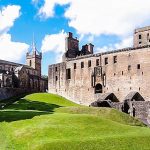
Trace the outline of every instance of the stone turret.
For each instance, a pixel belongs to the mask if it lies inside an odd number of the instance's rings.
[[[27,65],[37,70],[37,75],[40,76],[41,76],[41,66],[42,54],[40,51],[39,53],[36,47],[34,40],[32,44],[32,48],[31,52],[27,52],[26,57],[26,65]]]

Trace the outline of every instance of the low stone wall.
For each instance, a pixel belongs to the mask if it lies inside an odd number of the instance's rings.
[[[18,97],[24,94],[29,93],[33,93],[27,89],[15,88],[0,88],[0,101],[11,98],[12,97]]]

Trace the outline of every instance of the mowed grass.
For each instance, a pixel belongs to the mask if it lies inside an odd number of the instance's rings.
[[[114,109],[104,108],[95,108],[91,107],[81,106],[70,101],[62,97],[56,95],[44,93],[38,93],[29,95],[10,105],[6,107],[0,111],[0,149],[30,150],[85,150],[150,150],[150,129],[137,120],[129,116]]]

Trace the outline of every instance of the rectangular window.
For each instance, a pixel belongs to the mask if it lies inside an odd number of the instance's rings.
[[[137,69],[140,69],[140,64],[137,64]]]
[[[57,67],[55,67],[55,72],[57,72]]]
[[[76,69],[76,63],[74,63],[74,69]]]
[[[91,67],[91,60],[89,60],[88,63],[88,67]]]
[[[55,78],[55,81],[59,80],[58,79],[57,75]]]
[[[84,68],[84,62],[81,62],[81,68]]]
[[[131,69],[131,65],[128,65],[128,71],[132,70]]]
[[[96,59],[96,66],[99,66],[99,59]]]
[[[117,63],[117,56],[114,56],[113,59],[114,63]]]
[[[71,79],[71,69],[69,68],[70,69],[66,69],[66,77],[67,79]]]
[[[105,60],[105,65],[109,64],[108,63],[108,57],[106,57]]]
[[[142,39],[142,35],[139,35],[139,39]]]

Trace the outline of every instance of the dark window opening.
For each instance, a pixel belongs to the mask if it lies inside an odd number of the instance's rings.
[[[114,63],[117,63],[117,56],[114,56],[113,59]]]
[[[105,65],[108,64],[108,57],[106,57],[105,60]]]
[[[84,68],[84,62],[81,62],[81,68]]]
[[[114,72],[114,77],[116,75]]]
[[[140,44],[142,44],[141,40],[139,43]]]
[[[123,76],[123,72],[122,70],[122,74]]]
[[[149,32],[147,35],[147,40],[149,40]]]
[[[139,39],[142,39],[142,35],[139,35]]]
[[[102,93],[102,85],[101,84],[97,84],[95,87],[95,94],[98,93]]]
[[[140,92],[140,88],[139,86],[139,90]]]
[[[55,78],[55,81],[59,80],[58,79],[57,75]]]
[[[74,69],[76,69],[76,63],[74,63]]]
[[[30,64],[28,65],[32,66],[32,61],[30,59]]]
[[[99,66],[99,59],[96,59],[96,66]]]
[[[128,71],[132,70],[131,69],[131,65],[128,65]]]
[[[88,67],[91,67],[91,60],[89,60],[88,63]]]
[[[55,72],[57,72],[57,67],[55,67]]]
[[[66,70],[66,77],[67,79],[71,79],[71,69],[70,68]]]
[[[143,76],[143,71],[142,74]]]
[[[119,92],[119,87],[118,90]]]
[[[137,64],[137,69],[140,69],[140,64]]]
[[[132,89],[130,86],[130,91]]]

